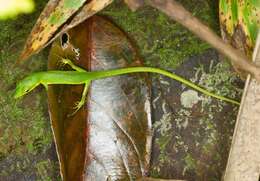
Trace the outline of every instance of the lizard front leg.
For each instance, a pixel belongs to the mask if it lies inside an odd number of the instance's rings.
[[[85,84],[81,99],[78,103],[77,101],[76,104],[74,108],[76,110],[71,114],[74,115],[85,103],[86,98],[88,89],[90,82],[91,81],[87,81],[86,83],[85,81]],[[77,66],[74,64],[73,63],[71,60],[67,59],[62,59],[62,61],[61,59],[62,63],[66,65],[67,63],[70,67],[71,65],[71,68],[79,72],[87,72],[86,70],[82,69],[83,68]]]
[[[88,72],[86,70],[78,66],[77,66],[74,64],[73,63],[71,60],[67,59],[62,58],[64,59],[61,60],[62,64],[66,65],[66,64],[70,66],[71,66],[71,68],[79,72]]]
[[[91,81],[87,81],[86,83],[85,81],[85,84],[81,99],[78,103],[77,101],[76,104],[74,108],[76,110],[70,115],[74,115],[85,103],[88,90],[89,86],[89,85]]]

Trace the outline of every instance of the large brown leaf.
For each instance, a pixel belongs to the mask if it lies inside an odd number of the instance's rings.
[[[98,181],[113,180],[135,180],[139,177],[146,175],[149,166],[152,134],[151,127],[150,98],[150,89],[149,82],[145,74],[130,74],[123,76],[119,76],[96,81],[92,82],[89,90],[87,104],[74,115],[70,115],[73,111],[73,107],[76,102],[80,100],[83,86],[57,85],[49,86],[48,95],[50,115],[60,162],[62,175],[65,180],[71,180],[75,181],[82,180]],[[78,26],[70,30],[55,41],[50,52],[49,65],[49,69],[60,69],[59,62],[62,56],[72,59],[74,63],[88,70],[102,70],[123,67],[140,64],[137,54],[130,41],[122,31],[107,20],[100,17],[94,16]]]

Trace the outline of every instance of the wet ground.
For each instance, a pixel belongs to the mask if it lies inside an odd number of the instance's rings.
[[[153,119],[155,131],[153,149],[153,154],[150,174],[155,177],[166,178],[184,178],[189,180],[220,180],[226,163],[236,116],[238,108],[236,106],[219,101],[200,94],[176,82],[160,76],[153,76]],[[49,122],[47,104],[47,97],[43,88],[39,88],[21,100],[15,101],[12,96],[16,81],[33,71],[46,70],[48,49],[33,57],[23,65],[18,67],[14,65],[25,39],[37,18],[46,1],[37,4],[37,11],[31,15],[18,17],[18,19],[4,22],[0,22],[0,120],[0,181],[12,181],[59,180],[59,170]],[[145,7],[135,13],[131,12],[122,2],[118,1],[100,13],[107,16],[126,31],[136,44],[142,58],[146,65],[160,67],[174,72],[185,77],[214,92],[238,100],[241,95],[243,85],[237,76],[219,54],[179,25],[151,8]],[[211,27],[218,33],[218,25],[216,4],[205,0],[182,0],[182,4]]]

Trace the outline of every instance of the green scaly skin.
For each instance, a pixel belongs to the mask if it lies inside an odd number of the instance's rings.
[[[131,73],[139,73],[143,72],[158,73],[180,82],[206,95],[216,98],[220,100],[239,105],[240,103],[234,100],[221,96],[212,93],[183,78],[175,74],[157,68],[147,67],[135,67],[118,69],[112,70],[92,72],[88,72],[81,68],[74,65],[71,61],[67,59],[63,59],[62,62],[64,64],[69,64],[75,71],[50,71],[34,73],[30,75],[17,84],[14,98],[18,98],[28,93],[36,87],[41,84],[46,87],[51,84],[68,84],[72,85],[79,84],[86,84],[83,91],[81,100],[77,103],[75,109],[76,109],[74,113],[76,112],[84,105],[88,87],[91,81],[94,80],[100,79]]]

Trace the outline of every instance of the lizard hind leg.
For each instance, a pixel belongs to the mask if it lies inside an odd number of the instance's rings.
[[[64,65],[68,65],[73,69],[79,72],[88,72],[86,70],[80,67],[75,65],[71,60],[63,58],[61,61],[62,64]]]
[[[73,113],[70,115],[74,115],[82,106],[84,106],[86,99],[87,94],[90,82],[91,81],[87,81],[85,84],[81,99],[80,101],[76,102],[76,104],[74,108],[75,109]]]

